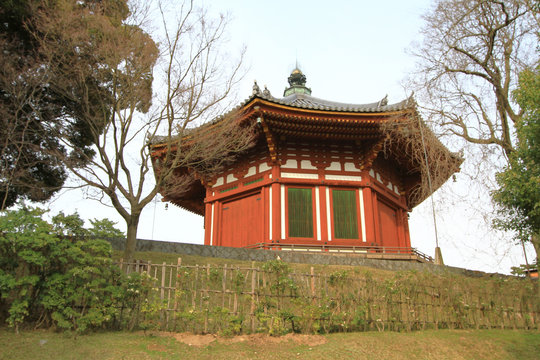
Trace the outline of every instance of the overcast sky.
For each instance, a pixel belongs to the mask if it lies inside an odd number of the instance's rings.
[[[297,63],[307,78],[307,86],[311,88],[313,96],[334,101],[354,103],[369,103],[378,101],[388,94],[390,104],[410,96],[400,84],[414,66],[414,60],[407,52],[415,41],[420,41],[419,32],[422,25],[421,15],[430,8],[430,0],[389,1],[340,0],[328,1],[282,1],[215,0],[203,2],[214,13],[224,12],[230,14],[229,35],[229,50],[233,55],[243,45],[247,46],[246,75],[236,90],[239,101],[250,96],[254,79],[262,88],[265,84],[274,96],[281,97],[287,84],[287,78]],[[440,244],[446,264],[465,268],[508,273],[511,267],[524,262],[521,248],[493,236],[473,211],[462,208],[450,199],[445,199],[445,203],[437,202],[437,216]],[[165,204],[157,200],[144,210],[138,234],[138,238],[195,243],[203,243],[203,218],[181,210],[171,204],[165,209]],[[77,210],[84,219],[108,217],[117,220],[120,228],[126,228],[116,212],[84,197],[80,191],[68,191],[51,203],[52,213],[62,210],[67,214]],[[412,212],[410,220],[411,243],[421,251],[433,256],[435,241],[430,201],[426,201]],[[459,175],[458,182],[446,186],[460,187]],[[529,261],[534,257],[529,251]]]

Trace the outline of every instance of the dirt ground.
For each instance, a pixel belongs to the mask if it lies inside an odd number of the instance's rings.
[[[204,335],[199,335],[188,333],[178,333],[160,332],[158,336],[164,336],[173,337],[178,341],[191,346],[201,347],[206,346],[215,341],[226,344],[244,342],[256,345],[273,344],[277,344],[290,341],[302,345],[315,346],[325,344],[327,341],[325,337],[320,335],[289,334],[279,337],[275,337],[264,334],[256,334],[242,335],[230,337],[222,337],[210,334]]]

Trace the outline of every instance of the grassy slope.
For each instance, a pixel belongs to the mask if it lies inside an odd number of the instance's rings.
[[[458,331],[443,330],[408,333],[396,333],[388,332],[346,333],[326,335],[326,343],[319,345],[306,345],[290,340],[282,342],[268,341],[235,342],[230,341],[226,343],[215,341],[209,345],[200,347],[190,346],[177,341],[171,337],[146,336],[140,333],[113,332],[92,334],[73,338],[66,335],[45,331],[30,331],[16,335],[11,330],[0,329],[0,359],[162,359],[333,359],[439,359],[488,359],[492,360],[505,359],[536,359],[540,353],[540,334],[532,332],[504,330]]]
[[[232,259],[205,257],[190,255],[169,253],[151,252],[136,252],[134,258],[146,261],[150,261],[154,264],[161,264],[165,262],[168,264],[176,264],[180,256],[183,265],[193,266],[200,265],[222,266],[226,264],[235,267],[248,268],[252,266],[252,262]],[[385,278],[393,276],[396,272],[360,266],[330,265],[309,264],[289,263],[294,272],[303,273],[310,273],[310,267],[314,267],[315,273],[320,274],[320,273],[329,274],[335,271],[344,270],[348,270],[353,274],[361,274],[368,271],[374,278]],[[118,261],[122,256],[122,251],[113,251],[113,259]],[[255,267],[262,267],[263,262],[255,262]]]

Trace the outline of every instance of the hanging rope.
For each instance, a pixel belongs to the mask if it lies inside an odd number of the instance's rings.
[[[433,220],[434,226],[436,245],[437,248],[439,248],[438,234],[436,216],[436,212],[433,197],[433,189],[432,185],[430,168],[427,151],[425,144],[423,129],[420,118],[421,117],[417,116],[418,122],[421,138],[424,155],[426,166],[426,171],[429,190],[430,194],[431,194],[430,198],[431,200]]]
[[[154,199],[154,208],[153,219],[152,226],[151,239],[154,240],[154,232],[155,220],[156,216],[157,202],[159,195],[156,194],[155,198]]]

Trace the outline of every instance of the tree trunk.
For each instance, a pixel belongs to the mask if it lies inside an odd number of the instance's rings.
[[[132,214],[127,222],[127,229],[125,249],[123,257],[125,261],[129,261],[133,260],[136,248],[137,242],[137,231],[140,218],[140,213],[136,214]]]
[[[540,234],[533,234],[531,238],[531,243],[532,243],[536,253],[536,267],[540,275]],[[537,283],[537,288],[538,296],[540,299],[540,283]]]
[[[539,267],[540,265],[539,259],[540,251],[540,234],[535,234],[531,236],[531,243],[532,243],[535,250],[536,255],[537,267]]]

